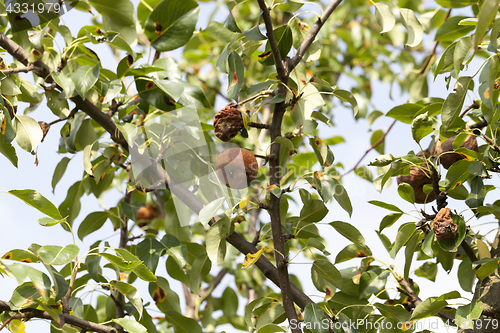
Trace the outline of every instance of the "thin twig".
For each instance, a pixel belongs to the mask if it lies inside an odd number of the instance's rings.
[[[269,96],[273,96],[277,93],[273,90],[265,90],[243,100],[238,103],[237,104],[241,106],[242,105],[246,103],[254,100],[260,97],[265,97],[265,95]]]
[[[323,17],[318,19],[312,27],[308,34],[302,42],[298,48],[296,54],[292,57],[288,63],[288,71],[291,72],[300,62],[311,45],[314,41],[318,34],[320,30],[331,15],[342,1],[343,0],[334,0],[326,7],[323,13]]]
[[[500,147],[496,144],[494,140],[483,133],[481,131],[481,136],[496,152],[500,153]]]
[[[270,127],[270,125],[261,123],[252,122],[248,122],[247,124],[250,128],[251,127],[262,129],[269,129]]]
[[[106,333],[117,333],[116,329],[113,327],[95,323],[84,320],[68,314],[59,314],[59,321],[93,332]],[[49,320],[54,322],[54,320],[48,312],[37,309],[31,308],[21,309],[19,314],[15,315],[20,319],[24,319],[28,320],[32,318],[37,318]],[[9,312],[13,311],[10,307],[9,303],[4,301],[0,301],[0,312]]]
[[[469,111],[473,109],[479,109],[480,107],[480,105],[476,102],[478,101],[474,101],[471,105],[464,110],[459,116],[461,118],[463,118],[467,113]]]
[[[7,75],[19,73],[27,73],[33,70],[34,70],[35,66],[32,64],[25,67],[15,68],[11,68],[3,70],[0,70],[0,72],[4,74],[5,75]]]
[[[420,298],[418,296],[413,290],[408,282],[401,276],[397,276],[397,281],[401,287],[402,287],[405,292],[411,299],[415,307],[422,302]],[[454,320],[454,317],[442,311],[439,311],[438,314],[442,319],[452,321]]]
[[[370,152],[383,142],[385,138],[397,121],[395,119],[391,124],[387,130],[370,148],[366,150],[362,157],[358,160],[354,167],[349,170],[339,177],[343,177],[348,174],[354,171],[368,154]]]

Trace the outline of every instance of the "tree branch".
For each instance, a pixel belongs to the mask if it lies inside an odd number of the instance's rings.
[[[423,301],[419,298],[419,297],[413,290],[408,282],[402,276],[398,276],[400,277],[397,277],[397,281],[411,300],[415,306],[415,307]],[[453,322],[454,318],[454,317],[449,314],[439,310],[438,314],[442,319],[447,320]]]
[[[23,73],[21,72],[27,73],[31,71],[35,68],[34,65],[29,65],[25,67],[15,68],[11,68],[3,70],[0,70],[0,72],[4,74],[4,75],[8,75],[18,73]]]
[[[112,327],[87,321],[68,314],[59,314],[60,321],[71,325],[76,326],[90,332],[109,333],[117,333],[116,329]],[[18,317],[24,319],[28,320],[34,318],[46,319],[53,321],[53,319],[48,312],[37,309],[27,308],[17,311],[11,309],[9,303],[4,301],[0,301],[0,312],[19,312]]]
[[[325,9],[323,13],[323,17],[318,19],[313,26],[308,34],[302,42],[298,48],[296,54],[292,57],[288,63],[288,71],[290,72],[298,65],[313,42],[317,36],[320,30],[331,15],[342,1],[343,0],[333,0]]]
[[[273,56],[275,64],[277,71],[277,77],[280,81],[286,76],[286,72],[278,46],[275,36],[272,22],[269,9],[266,4],[264,0],[257,0],[260,8],[262,12],[262,16],[264,20],[265,25],[270,46]]]

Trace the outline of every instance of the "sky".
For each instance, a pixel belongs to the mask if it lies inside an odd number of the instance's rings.
[[[347,190],[353,206],[352,218],[335,202],[327,204],[330,212],[318,226],[322,236],[327,240],[332,262],[340,250],[350,243],[326,224],[333,221],[349,222],[361,231],[374,255],[383,262],[394,265],[402,271],[404,266],[404,251],[400,251],[395,260],[391,259],[375,233],[381,220],[389,211],[370,205],[368,200],[379,200],[393,203],[404,211],[413,211],[413,216],[403,216],[391,229],[386,229],[385,233],[391,240],[395,238],[398,226],[406,222],[417,222],[419,218],[415,210],[424,207],[420,204],[415,207],[398,196],[394,178],[391,186],[378,193],[372,184],[351,173],[343,178],[343,183]],[[83,172],[82,153],[73,157],[64,176],[53,194],[51,187],[52,174],[61,157],[57,152],[61,123],[53,126],[44,141],[37,149],[39,165],[34,164],[35,157],[17,148],[20,168],[13,167],[4,157],[0,157],[0,190],[21,189],[35,189],[58,206],[65,199],[69,186],[81,179]],[[35,221],[43,215],[7,193],[0,193],[0,205],[2,232],[0,236],[1,243],[0,252],[16,248],[26,249],[33,243],[64,246],[72,242],[71,235],[59,227],[42,227]],[[333,110],[335,127],[329,128],[322,126],[319,137],[326,138],[336,135],[343,136],[347,142],[331,147],[338,161],[342,161],[347,171],[353,166],[370,145],[371,131],[365,119],[355,120],[350,109],[340,106]],[[422,299],[443,294],[448,291],[458,290],[463,297],[471,299],[472,295],[461,290],[456,277],[457,262],[452,271],[447,275],[441,268],[435,283],[418,277]],[[411,150],[420,150],[412,138],[408,125],[397,123],[386,138],[386,151],[401,157]],[[385,113],[395,106],[406,102],[409,96],[393,90],[394,101],[388,98],[390,86],[385,83],[372,84],[375,108]],[[290,272],[300,277],[306,293],[315,301],[321,301],[323,297],[310,282],[310,270],[304,268],[305,257],[299,255],[290,266]],[[95,240],[105,238],[114,246],[118,246],[119,238],[109,222],[94,235],[90,236],[82,243],[77,240],[81,256]],[[76,227],[90,212],[103,209],[95,198],[82,196],[82,211],[74,223]],[[85,22],[90,16],[72,10],[62,19],[73,30],[91,22]],[[440,75],[429,87],[434,97],[446,97],[452,90],[445,90],[444,75]],[[3,277],[0,292],[0,300],[8,300],[17,284],[16,279]],[[56,118],[43,104],[30,115],[37,120],[51,121]],[[114,70],[117,64],[113,57],[100,56],[105,49],[102,45],[92,45],[103,61],[103,67]],[[108,208],[114,206],[121,196],[117,191],[112,191],[104,196],[103,204]],[[47,324],[42,321],[27,322],[27,332],[46,331]],[[381,117],[372,125],[371,130],[387,129],[392,122],[391,118]],[[220,295],[227,285],[232,285],[231,278],[227,276],[215,292],[215,296]],[[146,302],[151,300],[145,284],[139,287],[139,292]],[[352,83],[342,75],[338,85],[342,89],[348,89]],[[449,198],[449,207],[460,212],[466,208]],[[173,280],[171,286],[183,300],[181,284]],[[364,160],[362,166],[373,160],[379,154],[372,150]],[[355,260],[337,265],[339,269],[354,266]],[[157,274],[165,276],[164,259],[160,263]],[[214,108],[221,109],[227,102],[219,98]],[[198,27],[206,26],[207,18],[201,15]],[[479,64],[472,63],[468,72],[475,73]],[[466,299],[452,300],[453,304],[468,304]],[[431,49],[434,44],[430,41],[424,41],[425,48]],[[417,268],[424,262],[413,262],[412,270]],[[236,331],[230,326],[220,327],[228,332]],[[466,104],[477,98],[469,93]],[[270,221],[264,212],[261,216],[263,222]],[[245,300],[240,299],[240,314]],[[392,288],[390,295],[395,297],[396,291]],[[485,202],[494,202],[490,195]],[[484,232],[489,226],[482,226],[480,230]],[[472,220],[472,226],[486,221],[477,222]],[[435,332],[447,332],[442,327]],[[174,52],[171,57],[178,57],[179,53]],[[431,210],[431,204],[425,207],[427,211]],[[470,211],[463,214],[470,218]],[[498,178],[494,174],[494,181],[498,183]],[[394,281],[389,285],[395,289]],[[139,1],[133,0],[135,7]],[[422,146],[429,144],[427,139]],[[200,5],[208,6],[201,1]],[[213,269],[212,274],[218,273]]]

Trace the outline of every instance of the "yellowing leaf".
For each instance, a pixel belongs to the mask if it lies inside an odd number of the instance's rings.
[[[249,197],[248,195],[240,201],[239,206],[241,210],[246,211],[249,203]]]
[[[25,333],[25,326],[23,322],[20,320],[16,319],[11,321],[8,328],[10,332],[15,333]]]
[[[248,253],[245,258],[244,262],[242,266],[242,269],[245,269],[251,266],[259,259],[263,252],[265,250],[269,247],[265,246],[257,252],[253,254],[252,253]]]
[[[469,161],[473,161],[474,159],[474,158],[466,154],[458,152],[458,154],[462,156],[465,160]]]

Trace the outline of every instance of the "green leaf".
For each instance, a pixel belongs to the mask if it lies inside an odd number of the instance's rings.
[[[408,103],[401,105],[392,108],[386,115],[387,116],[407,124],[411,124],[416,114],[422,107],[423,106],[419,104]]]
[[[410,222],[402,225],[401,226],[398,231],[394,245],[390,252],[390,256],[394,259],[399,251],[407,242],[411,237],[415,231],[416,230],[415,223]]]
[[[57,208],[47,199],[38,192],[30,189],[24,190],[11,190],[7,192],[17,197],[22,200],[27,204],[35,208],[41,212],[57,220],[61,220],[62,218],[61,214]]]
[[[93,126],[92,125],[92,120],[90,119],[85,119],[82,123],[76,135],[76,139],[75,144],[78,151],[83,150],[86,146],[91,146],[96,142],[98,138]]]
[[[415,274],[420,277],[422,277],[434,282],[437,274],[438,270],[437,264],[432,262],[425,262],[425,263],[416,270],[415,269]]]
[[[472,37],[468,36],[460,39],[458,41],[455,48],[453,56],[453,65],[455,70],[455,74],[458,78],[459,73],[463,66],[464,62],[465,59],[468,54],[470,49],[471,49],[471,38]]]
[[[459,306],[456,311],[455,318],[456,322],[460,324],[460,329],[474,329],[474,320],[479,319],[483,310],[483,306],[481,301],[473,299],[471,303],[463,306]]]
[[[359,245],[360,246],[365,246],[365,240],[361,233],[354,226],[349,223],[344,222],[340,221],[337,221],[329,223],[333,228],[343,236],[350,240],[352,242]]]
[[[324,320],[326,319],[324,314],[324,310],[319,307],[316,303],[310,303],[305,306],[304,312],[304,321],[305,327],[310,327],[313,333],[329,333],[328,325],[324,325]]]
[[[76,89],[75,90],[75,85],[71,79],[71,78],[67,76],[64,73],[55,71],[51,73],[54,80],[63,90],[65,96],[63,97],[69,98],[74,96]],[[58,98],[55,96],[53,96],[53,98]]]
[[[9,302],[12,310],[17,310],[29,307],[34,301],[40,298],[40,295],[34,285],[30,282],[26,282],[15,289]]]
[[[474,36],[473,45],[476,51],[479,44],[482,40],[485,34],[487,29],[492,23],[498,10],[500,4],[498,0],[484,0],[481,5],[479,11],[478,18],[477,16],[478,22],[476,28],[476,32]]]
[[[411,9],[405,8],[399,8],[403,25],[405,26],[408,32],[408,38],[406,44],[411,47],[417,46],[422,40],[423,34],[423,30],[422,26],[415,15],[415,14]]]
[[[318,222],[322,220],[326,215],[328,213],[328,209],[325,205],[321,200],[313,199],[309,204],[301,209],[300,216],[300,221],[311,222]]]
[[[290,26],[286,24],[274,29],[274,33],[276,41],[277,42],[279,51],[282,59],[287,55],[291,48],[293,43],[293,37]],[[271,52],[270,44],[267,42],[264,54],[262,54],[266,57],[259,56],[259,61],[265,66],[272,66],[274,63],[274,58]]]
[[[449,304],[444,300],[439,300],[435,298],[431,297],[432,298],[428,298],[417,305],[412,314],[411,319],[412,321],[422,319],[431,316],[435,315],[445,307]]]
[[[436,79],[437,75],[446,72],[450,72],[451,68],[454,63],[454,53],[456,46],[459,42],[455,41],[448,46],[443,53],[435,69],[434,74],[434,80]]]
[[[143,325],[132,319],[128,318],[119,318],[117,319],[113,318],[112,321],[118,324],[129,332],[132,333],[148,333],[148,331]]]
[[[175,333],[204,333],[201,327],[196,320],[184,316],[178,312],[170,311],[165,313],[165,318],[167,322],[173,325]]]
[[[351,105],[353,109],[354,116],[357,116],[359,109],[357,101],[353,94],[346,90],[336,89],[333,91],[333,95],[340,99],[342,101],[351,104]]]
[[[139,314],[139,317],[142,317],[143,307],[142,300],[136,288],[130,284],[120,281],[113,280],[109,283],[114,287],[128,299],[131,304],[135,307]]]
[[[394,205],[380,201],[374,200],[368,201],[370,204],[383,208],[393,211],[403,213],[403,211]]]
[[[319,274],[323,278],[331,283],[338,288],[342,288],[342,276],[338,270],[329,260],[325,259],[316,259],[313,263],[311,270],[313,270]]]
[[[228,236],[230,223],[229,219],[225,214],[221,219],[211,225],[206,235],[206,248],[208,256],[212,262],[213,262],[217,265],[222,265],[226,254],[226,237]]]
[[[453,42],[462,37],[466,35],[473,30],[474,30],[474,26],[467,26],[459,25],[459,22],[466,17],[462,16],[456,16],[448,19],[437,29],[435,39],[437,41],[449,42]]]
[[[334,197],[335,199],[344,210],[351,216],[353,211],[352,205],[349,197],[346,190],[342,184],[336,179],[332,178],[334,190]]]
[[[146,238],[138,244],[136,248],[136,255],[139,259],[143,261],[144,265],[152,272],[154,273],[158,265],[159,259],[165,249],[166,249],[164,245],[154,238]]]
[[[85,99],[88,91],[94,86],[97,81],[99,77],[100,71],[100,65],[99,63],[93,67],[89,65],[85,65],[77,68],[75,72],[72,73],[70,77],[73,82],[78,93],[83,99]]]
[[[211,262],[209,258],[206,253],[200,255],[193,261],[191,271],[189,272],[190,282],[190,288],[193,293],[199,294],[200,285],[204,277],[210,272],[211,266]]]
[[[79,252],[79,248],[75,245],[71,244],[64,247],[58,246],[43,246],[38,249],[38,255],[43,262],[47,265],[63,265],[67,264],[75,259]]]
[[[441,6],[447,8],[459,8],[469,6],[477,3],[479,1],[477,0],[436,0],[437,3]]]
[[[376,304],[372,304],[381,312],[381,314],[387,317],[393,318],[399,321],[399,322],[403,322],[408,321],[411,315],[401,304],[391,305],[384,304],[378,303],[374,303]]]
[[[360,299],[369,297],[373,294],[376,294],[385,288],[388,276],[390,275],[390,271],[384,270],[382,272],[378,273],[373,270],[370,271],[363,272],[360,278],[358,291]]]
[[[470,259],[467,257],[462,260],[462,261],[459,266],[457,275],[458,275],[459,284],[464,291],[471,292],[473,287],[475,278],[476,276],[476,272],[473,268]]]
[[[28,116],[24,115],[15,115],[14,128],[17,134],[16,137],[16,141],[21,148],[31,153],[40,143],[42,139],[43,135],[42,129],[38,123],[32,118]]]
[[[11,143],[4,143],[3,141],[1,133],[0,135],[0,153],[2,153],[17,169],[18,165],[18,160],[15,148],[13,147]]]
[[[369,256],[372,254],[371,250],[366,246],[362,247],[356,244],[351,244],[349,245],[348,245],[337,254],[335,261],[335,263],[338,263],[346,261],[355,258],[361,258]]]
[[[378,2],[380,3],[374,3],[375,7],[375,16],[377,21],[382,28],[381,34],[384,33],[389,32],[395,26],[396,20],[393,13],[388,5],[382,2]]]
[[[82,239],[88,235],[98,230],[103,226],[106,221],[110,216],[109,212],[92,212],[83,220],[78,229],[78,236],[81,241]]]
[[[412,186],[406,183],[402,183],[398,185],[398,193],[401,198],[413,204],[415,203],[415,197],[414,190]]]
[[[382,220],[379,226],[379,232],[380,232],[386,228],[391,226],[404,214],[402,213],[393,213],[386,215]]]
[[[94,0],[89,0],[89,3],[102,15],[104,28],[107,31],[112,31],[119,32],[121,37],[129,44],[135,44],[137,40],[137,35],[134,16],[135,16],[135,11],[134,6],[130,0],[110,0],[106,1]]]
[[[443,104],[442,117],[443,127],[445,131],[448,130],[449,126],[458,118],[460,112],[461,112],[469,85],[472,79],[471,77],[466,76],[464,77],[460,77],[455,84],[454,88],[455,92],[448,95],[448,96]]]
[[[145,31],[153,47],[160,52],[170,51],[178,48],[186,44],[191,38],[197,22],[199,11],[199,7],[196,1],[192,0],[164,0],[156,6],[147,19],[145,26]]]
[[[425,113],[423,114],[421,114],[414,118],[411,128],[413,137],[414,140],[418,143],[426,136],[434,131],[433,125],[434,121]]]
[[[154,82],[161,90],[167,94],[176,102],[178,102],[182,95],[184,91],[184,86],[179,84],[178,82],[169,80],[159,80],[155,79]]]
[[[119,268],[125,271],[131,271],[139,265],[142,263],[137,259],[138,260],[128,260],[120,256],[113,255],[109,253],[98,253],[98,255],[104,257]]]
[[[52,185],[53,193],[55,192],[55,188],[58,183],[61,179],[65,172],[67,168],[67,166],[71,159],[67,157],[63,157],[59,162],[56,167],[53,175],[51,185]]]
[[[215,216],[217,212],[223,205],[224,204],[225,198],[219,198],[211,202],[200,210],[199,215],[200,222],[205,226],[206,226],[211,219]]]
[[[153,282],[157,280],[157,278],[153,273],[153,272],[146,267],[143,263],[142,263],[133,269],[133,272],[141,279],[147,282]]]
[[[446,175],[447,184],[446,187],[448,189],[452,189],[466,181],[470,175],[468,169],[472,162],[465,160],[459,160],[451,165]]]
[[[228,97],[232,99],[236,99],[244,83],[244,65],[242,60],[238,54],[234,51],[228,56],[228,66],[229,70],[228,77]]]
[[[78,215],[80,211],[81,206],[80,199],[84,192],[82,181],[78,181],[69,188],[68,193],[66,198],[59,207],[59,211],[61,212],[61,215],[67,218],[67,222],[71,225],[74,220]]]

